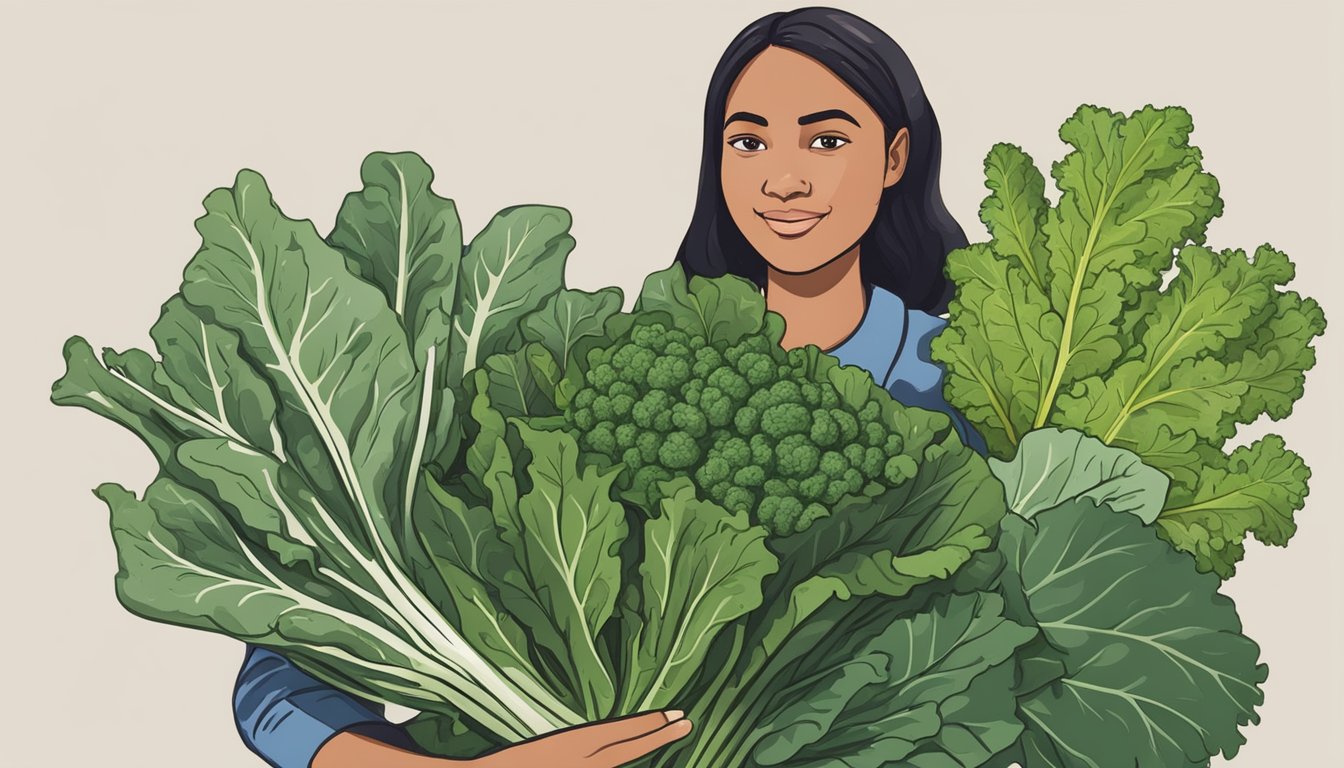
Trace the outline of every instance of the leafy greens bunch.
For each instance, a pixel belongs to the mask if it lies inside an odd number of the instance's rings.
[[[1079,430],[1111,446],[1126,448],[1170,478],[1170,491],[1156,521],[1161,536],[1196,558],[1200,569],[1231,577],[1248,533],[1265,543],[1284,545],[1296,530],[1292,514],[1303,506],[1310,471],[1277,435],[1225,452],[1238,424],[1250,424],[1263,414],[1284,419],[1303,392],[1304,373],[1316,362],[1310,343],[1326,326],[1318,303],[1283,287],[1295,273],[1286,255],[1262,244],[1251,259],[1241,250],[1216,251],[1203,245],[1207,226],[1223,209],[1216,179],[1202,168],[1202,152],[1188,142],[1193,123],[1185,109],[1147,107],[1127,116],[1085,105],[1063,124],[1059,136],[1074,149],[1051,169],[1060,193],[1055,206],[1044,197],[1044,179],[1029,156],[1009,143],[994,146],[984,162],[990,194],[980,211],[993,239],[950,254],[947,271],[959,289],[950,310],[950,327],[934,342],[933,355],[948,368],[947,399],[976,425],[996,457],[1011,458],[1033,431],[1048,426]]]
[[[328,237],[280,212],[262,178],[249,170],[205,199],[201,245],[150,333],[158,352],[102,350],[72,336],[53,401],[87,408],[132,430],[153,450],[161,470],[142,495],[108,482],[95,491],[108,506],[118,555],[117,598],[133,613],[152,620],[216,632],[279,650],[316,677],[353,693],[421,710],[407,728],[429,753],[466,757],[581,722],[674,705],[688,710],[697,731],[640,763],[649,768],[812,766],[1146,765],[1198,765],[1241,744],[1237,726],[1253,719],[1265,671],[1213,575],[1200,573],[1146,525],[1164,505],[1167,478],[1128,452],[1073,431],[1040,429],[1025,437],[1012,461],[986,461],[961,444],[946,415],[899,405],[865,374],[813,349],[782,351],[782,323],[751,284],[734,277],[687,280],[678,266],[650,275],[630,313],[617,289],[584,292],[564,287],[569,218],[563,209],[529,205],[503,210],[467,244],[452,202],[431,192],[432,172],[417,155],[375,153],[363,163],[364,188],[348,196]]]

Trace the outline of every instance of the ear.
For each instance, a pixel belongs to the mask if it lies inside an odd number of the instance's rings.
[[[909,133],[906,128],[902,128],[893,139],[887,153],[886,171],[883,184],[884,188],[889,188],[898,182],[903,175],[907,166],[909,142]]]

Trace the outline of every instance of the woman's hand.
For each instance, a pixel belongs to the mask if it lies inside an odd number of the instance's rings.
[[[534,768],[541,765],[547,768],[615,768],[629,763],[689,734],[693,724],[679,711],[647,713],[586,725],[547,735],[507,748],[467,763],[470,768]]]
[[[412,753],[355,733],[340,733],[325,744],[311,763],[314,768],[473,768],[618,768],[691,733],[692,723],[679,711],[647,713],[575,727],[505,748],[484,757],[468,760],[436,758]]]

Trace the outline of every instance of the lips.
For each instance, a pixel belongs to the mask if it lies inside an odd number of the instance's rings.
[[[782,237],[791,238],[801,237],[815,227],[829,212],[820,212],[797,209],[771,210],[757,213],[771,230]]]

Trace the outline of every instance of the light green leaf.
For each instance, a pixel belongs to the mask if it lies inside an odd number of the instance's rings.
[[[990,458],[990,468],[1006,488],[1009,510],[1028,520],[1038,513],[1075,499],[1086,498],[1097,504],[1106,504],[1116,511],[1133,513],[1146,523],[1152,523],[1162,511],[1170,481],[1161,472],[1145,465],[1132,452],[1108,446],[1076,430],[1041,429],[1031,432],[1022,440],[1016,457],[1009,463]]]
[[[1030,157],[1017,146],[1000,142],[992,147],[985,160],[986,185],[993,193],[983,201],[979,213],[993,237],[991,246],[994,252],[1017,260],[1037,289],[1043,292],[1050,281],[1048,256],[1041,228],[1050,205],[1044,196],[1044,178]]]
[[[603,338],[606,321],[621,310],[622,294],[618,288],[605,288],[595,292],[587,292],[571,289],[563,289],[556,293],[541,307],[523,320],[522,333],[525,339],[539,343],[550,352],[562,371],[576,369],[585,351]]]
[[[660,484],[659,514],[644,524],[644,557],[639,569],[641,598],[637,611],[626,614],[627,632],[633,646],[621,679],[623,704],[619,711],[630,712],[663,708],[676,704],[690,680],[705,662],[711,644],[723,627],[762,605],[762,582],[778,569],[778,561],[765,545],[765,529],[751,525],[745,513],[732,513],[710,502],[698,500],[691,480],[683,478]]]
[[[1193,492],[1184,488],[1176,488],[1158,520],[1162,535],[1178,547],[1194,554],[1202,570],[1211,569],[1225,578],[1230,577],[1243,553],[1242,541],[1249,532],[1265,543],[1284,547],[1297,528],[1292,514],[1303,507],[1311,473],[1298,455],[1286,449],[1283,439],[1276,435],[1270,435],[1250,445],[1238,448],[1223,462],[1202,466],[1200,479]]]

